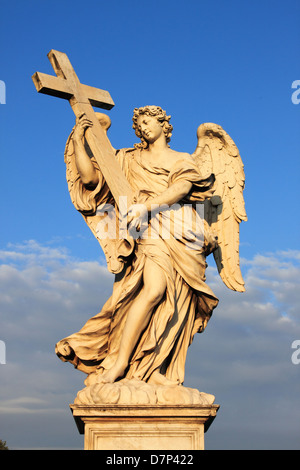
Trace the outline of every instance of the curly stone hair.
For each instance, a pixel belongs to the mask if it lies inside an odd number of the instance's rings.
[[[148,143],[142,136],[138,128],[137,121],[138,117],[142,115],[146,115],[150,116],[155,117],[162,127],[166,138],[166,143],[170,142],[173,128],[173,126],[169,123],[171,116],[167,116],[165,111],[161,107],[157,106],[149,106],[139,107],[141,108],[135,108],[132,120],[133,120],[133,126],[132,126],[135,131],[136,136],[140,138],[141,142],[137,144],[133,144],[135,148],[147,148]]]

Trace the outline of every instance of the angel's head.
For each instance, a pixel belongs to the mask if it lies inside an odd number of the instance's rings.
[[[150,117],[148,125],[160,126],[165,136],[167,144],[170,140],[172,134],[173,126],[169,123],[171,116],[167,116],[165,111],[161,107],[157,106],[144,106],[146,107],[135,108],[133,116],[133,128],[137,137],[141,138],[141,143],[135,145],[136,148],[147,148],[149,143],[147,139],[147,135],[143,133],[140,125],[141,117],[145,116],[145,118]],[[155,121],[152,120],[155,119]]]

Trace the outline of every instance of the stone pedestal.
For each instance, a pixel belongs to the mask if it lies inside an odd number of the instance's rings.
[[[177,405],[130,405],[83,405],[71,404],[70,408],[80,433],[84,435],[84,450],[204,450],[204,434],[214,419],[220,405]]]

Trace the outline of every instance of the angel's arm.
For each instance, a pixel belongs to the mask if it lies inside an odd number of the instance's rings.
[[[92,123],[83,115],[77,120],[73,135],[74,148],[75,152],[75,160],[76,166],[82,182],[88,189],[94,189],[97,185],[99,181],[99,177],[97,172],[93,164],[84,147],[83,141],[83,137],[87,128],[91,127]]]
[[[138,203],[139,209],[138,207],[139,216],[136,216],[136,208],[135,203],[130,207],[127,216],[127,223],[133,226],[140,227],[141,219],[142,221],[147,213],[151,213],[152,207],[157,205],[159,206],[167,205],[170,206],[178,202],[184,198],[190,191],[192,187],[192,183],[188,181],[181,180],[172,184],[163,192],[159,195],[153,198],[148,199],[146,202],[140,205]]]
[[[172,183],[166,190],[159,195],[153,198],[148,199],[145,204],[149,213],[152,205],[167,205],[171,206],[171,205],[176,203],[183,199],[191,190],[193,185],[194,184],[189,181],[182,180],[177,182]]]

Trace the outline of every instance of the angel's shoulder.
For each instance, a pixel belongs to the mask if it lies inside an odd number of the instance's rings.
[[[171,149],[169,149],[169,152],[172,156],[176,161],[182,159],[188,158],[192,156],[190,154],[186,152],[182,152]]]
[[[170,149],[169,158],[170,166],[173,168],[177,168],[181,166],[184,167],[191,165],[193,166],[196,162],[194,156],[189,153],[185,152],[181,152],[173,150]]]
[[[185,164],[189,161],[192,161],[193,159],[194,158],[190,154],[186,152],[182,152],[171,149],[169,149],[168,158],[168,159],[172,165],[176,165]]]

